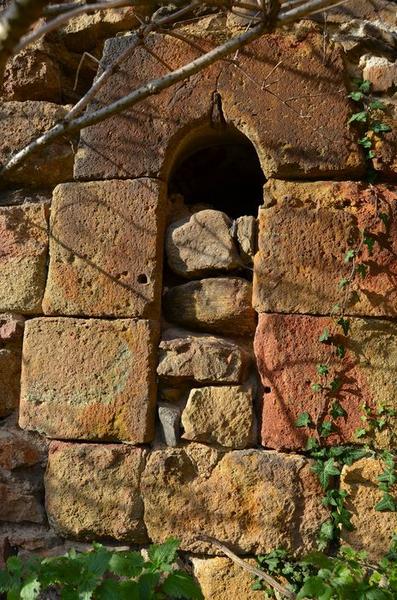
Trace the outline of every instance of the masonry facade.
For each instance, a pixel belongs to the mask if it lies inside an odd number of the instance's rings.
[[[66,544],[96,540],[140,546],[176,536],[190,557],[206,598],[227,598],[240,584],[246,599],[259,597],[226,559],[215,558],[217,551],[197,535],[204,531],[248,558],[281,546],[298,554],[314,549],[319,528],[329,515],[306,449],[311,427],[295,427],[301,413],[318,414],[320,397],[312,382],[319,362],[337,368],[337,359],[320,338],[335,320],[336,303],[351,318],[348,341],[343,331],[336,334],[347,347],[340,391],[335,396],[342,411],[325,440],[325,445],[361,444],[355,433],[362,423],[362,406],[397,408],[394,396],[397,353],[396,104],[386,41],[377,62],[367,56],[367,35],[357,36],[356,45],[328,40],[317,23],[303,22],[293,30],[267,35],[240,52],[237,62],[221,62],[130,110],[83,131],[75,146],[65,140],[34,157],[2,186],[0,212],[0,382],[0,486],[5,498],[0,515],[1,552],[51,551]],[[365,458],[344,470],[339,485],[348,490],[356,530],[341,533],[344,540],[376,557],[386,550],[397,521],[394,513],[377,512],[379,459]],[[101,106],[131,91],[141,81],[155,78],[197,56],[195,45],[165,36],[151,35],[146,47],[138,47],[95,100]],[[18,97],[10,70],[1,111],[3,130],[1,161],[66,110],[51,97]],[[374,139],[376,151],[369,166],[359,142],[360,130],[347,122],[355,109],[348,97],[352,77],[365,69],[375,97],[383,101],[390,130]],[[367,271],[347,296],[339,284],[352,270],[345,253],[358,246]],[[213,44],[211,16],[185,34],[205,49]],[[366,14],[365,21],[380,21],[379,36],[391,29],[396,15],[379,1],[376,14]],[[395,450],[395,416],[374,438],[374,448]],[[101,64],[105,66],[128,46],[129,36],[107,39]],[[103,27],[103,36],[132,27],[130,20]],[[78,22],[63,34],[63,44],[77,44]],[[334,26],[349,17],[337,9],[330,18]],[[376,243],[362,246],[361,235],[369,230]],[[368,167],[377,171],[377,183],[367,183]],[[357,20],[369,8],[356,2]],[[79,24],[99,37],[98,26]]]

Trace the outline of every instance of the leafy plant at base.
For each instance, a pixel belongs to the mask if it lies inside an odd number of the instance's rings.
[[[150,546],[147,561],[138,551],[114,552],[99,544],[94,544],[92,551],[81,553],[72,550],[63,556],[41,559],[33,558],[24,562],[19,557],[9,557],[5,570],[0,572],[0,590],[7,600],[35,600],[41,597],[42,591],[55,590],[63,600],[162,600],[169,599],[202,600],[203,596],[198,586],[189,574],[176,568],[175,564],[179,542],[173,538],[164,543]]]
[[[285,550],[279,549],[268,554],[256,557],[260,567],[271,575],[290,590],[296,594],[296,600],[312,599],[319,600],[391,600],[397,598],[397,542],[393,539],[392,547],[376,565],[368,561],[366,552],[354,550],[346,546],[341,548],[336,556],[332,557],[320,552],[311,553],[301,559],[293,559]],[[264,586],[263,582],[256,580],[253,584],[253,589],[262,589],[271,597],[276,597],[273,589]]]

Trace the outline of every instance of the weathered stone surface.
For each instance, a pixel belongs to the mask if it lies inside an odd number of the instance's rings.
[[[397,84],[397,62],[390,62],[387,58],[367,55],[360,62],[363,67],[363,79],[371,82],[373,92],[387,92],[392,86]]]
[[[221,277],[223,278],[210,278],[191,282],[174,287],[167,291],[164,298],[164,307],[167,318],[172,322],[195,329],[227,335],[250,335],[255,331],[256,323],[256,316],[252,306],[252,287],[249,282],[241,278]]]
[[[388,0],[351,0],[348,4],[337,6],[327,11],[327,20],[331,23],[348,23],[356,19],[362,21],[371,21],[376,23],[386,23],[396,26],[396,10],[394,5]],[[322,15],[314,15],[314,18],[321,21]]]
[[[162,275],[162,253],[165,212],[160,184],[152,180],[145,179],[132,181],[114,181],[64,184],[55,189],[51,212],[50,233],[50,262],[48,280],[43,305],[46,314],[159,318]]]
[[[10,314],[0,314],[0,417],[4,417],[10,414],[18,405],[20,392],[20,377],[22,358],[22,344],[24,320],[20,315]]]
[[[46,455],[46,445],[40,436],[25,432],[14,426],[3,426],[0,429],[0,469],[8,471],[19,469],[32,467],[45,461]]]
[[[368,552],[370,560],[379,560],[390,548],[392,536],[397,526],[397,513],[376,511],[375,507],[382,497],[382,493],[379,489],[378,476],[384,471],[383,461],[367,458],[356,462],[351,466],[345,466],[342,471],[341,488],[348,493],[346,500],[346,508],[351,511],[354,530],[350,531],[343,529],[341,533],[343,541],[357,549]],[[395,492],[393,497],[397,498]]]
[[[175,273],[187,278],[204,277],[218,271],[231,271],[241,266],[241,261],[231,234],[232,221],[225,213],[215,210],[204,210],[177,221],[168,227],[166,238],[166,248],[168,264]]]
[[[136,9],[133,7],[118,8],[96,11],[90,14],[83,14],[68,21],[57,33],[60,38],[65,44],[67,48],[75,52],[87,51],[96,46],[99,40],[108,38],[113,36],[120,32],[135,29],[139,22],[136,16]],[[148,7],[141,5],[138,10],[141,18],[149,14]]]
[[[133,178],[144,175],[167,176],[180,142],[188,131],[191,141],[192,125],[197,139],[207,135],[212,113],[210,109],[214,88],[221,94],[223,113],[226,121],[235,126],[254,141],[266,177],[307,177],[359,175],[364,169],[363,155],[356,144],[355,133],[345,126],[352,109],[344,94],[344,70],[341,52],[336,46],[326,46],[327,62],[323,61],[323,36],[312,28],[298,38],[291,34],[280,33],[263,36],[240,54],[238,71],[234,65],[215,64],[173,89],[164,90],[159,96],[142,101],[139,111],[132,109],[83,131],[74,174],[81,179]],[[153,34],[145,44],[154,55],[149,56],[144,48],[138,48],[99,93],[97,102],[102,106],[129,93],[143,82],[163,76],[165,63],[170,70],[181,66],[198,57],[198,51],[185,42]],[[102,63],[106,67],[132,42],[130,37],[111,39],[106,43]],[[262,91],[251,81],[263,82],[275,66],[272,94]],[[291,107],[281,100],[291,96],[291,89],[295,92]],[[209,49],[212,43],[202,38],[200,48]],[[266,114],[266,119],[257,119],[260,114]],[[299,113],[309,118],[296,118]],[[155,56],[162,56],[162,64]]]
[[[238,449],[247,447],[252,441],[253,417],[253,405],[252,390],[239,386],[222,386],[218,387],[205,387],[191,390],[186,406],[182,414],[182,425],[184,429],[183,439],[200,442],[215,443],[225,447]]]
[[[27,204],[22,206],[0,207],[0,312],[14,311],[27,314],[40,313],[46,278],[46,262],[48,246],[47,217],[47,207],[43,204]]]
[[[7,206],[36,203],[51,204],[52,192],[51,190],[38,190],[26,189],[0,190],[0,206]]]
[[[46,102],[31,101],[19,102],[13,102],[0,103],[0,121],[2,133],[0,144],[0,164],[4,165],[11,156],[33,140],[41,133],[48,130],[57,122],[63,119],[67,111],[66,107]],[[19,167],[3,175],[2,179],[3,183],[21,184],[33,187],[48,187],[72,179],[73,163],[73,149],[70,141],[60,139],[26,159]]]
[[[149,536],[158,543],[172,536],[179,538],[183,549],[214,554],[214,547],[197,539],[202,532],[230,545],[238,553],[263,553],[280,546],[300,552],[313,548],[316,531],[328,515],[321,505],[321,492],[310,466],[310,461],[300,457],[256,450],[233,451],[224,454],[214,449],[197,444],[190,444],[185,448],[160,450],[150,453],[142,478],[141,486],[145,509],[145,521]]]
[[[8,476],[0,473],[0,496],[2,500],[0,510],[0,521],[13,522],[18,523],[22,522],[43,523],[45,520],[45,513],[43,504],[34,485],[27,478]]]
[[[82,320],[62,318],[42,318],[29,321],[25,332],[21,386],[20,424],[23,428],[37,430],[49,436],[64,439],[108,440],[126,441],[137,444],[150,441],[153,437],[154,406],[156,394],[155,375],[155,350],[157,339],[157,324],[151,321],[115,320]]]
[[[341,302],[340,280],[351,273],[351,264],[343,261],[348,248],[359,248],[364,229],[376,240],[371,256],[365,244],[360,260],[368,265],[369,269],[366,278],[356,277],[354,284],[355,294],[351,293],[347,299],[346,311],[350,314],[369,316],[397,316],[397,256],[397,187],[385,185],[369,186],[354,182],[330,182],[298,183],[278,181],[267,182],[265,193],[265,207],[260,211],[259,250],[255,258],[253,303],[258,312],[329,314],[334,305]],[[378,216],[377,211],[388,215],[387,227]]]
[[[5,72],[3,85],[1,90],[1,94],[4,99],[21,101],[30,100],[41,100],[59,103],[62,97],[61,86],[60,69],[57,63],[51,55],[51,49],[41,42],[38,42],[22,51],[17,54],[13,59],[8,62]]]
[[[374,168],[378,171],[390,178],[395,179],[397,175],[397,102],[388,104],[386,101],[387,109],[387,113],[381,113],[380,120],[389,126],[391,130],[380,135],[372,132],[368,132],[368,136],[373,142],[373,149],[375,156],[372,161]]]
[[[49,553],[51,548],[61,545],[62,541],[49,529],[47,525],[19,524],[14,524],[0,523],[0,568],[4,568],[6,560],[17,552],[20,557],[28,556],[34,554]]]
[[[202,591],[205,600],[265,600],[267,596],[261,591],[253,591],[251,587],[254,580],[251,574],[244,570],[229,559],[220,557],[210,558],[199,558],[193,557],[192,562],[194,575],[198,582]],[[253,559],[246,561],[253,566],[257,566],[257,562]]]
[[[231,341],[216,336],[194,335],[187,334],[182,337],[174,337],[170,339],[164,339],[160,342],[158,374],[162,379],[171,383],[180,383],[189,381],[206,384],[215,383],[243,383],[250,360],[247,353],[236,344]]]
[[[173,447],[177,446],[180,438],[180,431],[181,409],[177,406],[173,404],[162,402],[158,402],[158,414],[162,436],[163,440],[167,446]]]
[[[61,442],[51,442],[50,447],[49,459],[45,482],[46,494],[46,508],[50,524],[63,536],[70,536],[86,540],[95,540],[103,538],[112,539],[134,543],[143,543],[148,540],[143,520],[143,505],[139,490],[141,473],[144,465],[145,450],[125,445],[70,444]]]
[[[344,338],[340,327],[335,326],[330,318],[292,315],[260,315],[255,341],[255,350],[259,370],[265,390],[263,407],[262,442],[264,446],[279,449],[296,449],[305,447],[308,435],[312,435],[313,429],[295,427],[294,423],[301,413],[308,412],[315,423],[325,399],[329,408],[336,399],[346,412],[345,416],[334,419],[336,431],[326,439],[329,444],[356,442],[355,429],[363,426],[361,419],[363,403],[374,411],[380,406],[389,406],[396,409],[394,372],[397,359],[397,325],[390,321],[352,318],[348,338]],[[311,385],[318,382],[327,383],[317,373],[315,365],[329,361],[330,370],[329,381],[336,376],[340,381],[340,389],[335,394],[314,392]],[[373,440],[380,447],[393,446],[393,432],[397,431],[397,420],[389,416],[388,425],[382,432],[375,434]],[[343,343],[348,350],[342,363],[336,356],[332,346],[320,342],[319,338],[325,328],[329,329],[334,344]],[[361,442],[369,440],[360,437]]]
[[[236,221],[236,236],[239,247],[240,256],[245,263],[251,264],[255,253],[256,253],[257,237],[257,220],[252,216],[241,216]]]

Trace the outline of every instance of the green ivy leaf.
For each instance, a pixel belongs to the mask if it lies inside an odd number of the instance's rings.
[[[367,247],[370,255],[371,253],[372,255],[373,248],[375,243],[375,239],[368,234],[366,233],[365,232],[363,238],[363,242]]]
[[[356,102],[360,102],[364,97],[364,95],[362,92],[358,91],[356,91],[349,93],[348,96],[351,99]]]
[[[349,285],[350,281],[348,278],[341,278],[338,285],[339,285],[340,288],[343,289],[347,287]]]
[[[329,366],[326,364],[317,364],[316,367],[317,371],[319,375],[324,376],[328,375],[329,371]]]
[[[324,582],[322,578],[318,576],[310,576],[305,582],[303,586],[296,597],[296,600],[302,600],[308,598],[319,600],[327,600],[332,598],[333,592],[332,588]]]
[[[390,220],[390,218],[388,214],[384,212],[380,212],[379,215],[380,220],[384,223],[385,226],[387,226]]]
[[[348,335],[350,327],[350,323],[349,319],[343,318],[345,317],[341,317],[337,320],[337,324],[341,327],[344,334],[346,336]]]
[[[341,359],[345,357],[346,352],[345,348],[343,344],[338,344],[336,347],[336,355]]]
[[[339,377],[335,377],[330,383],[330,389],[332,392],[336,392],[339,391],[342,385],[342,381]]]
[[[319,383],[315,383],[311,384],[311,389],[316,393],[318,393],[322,391],[322,385]]]
[[[320,435],[323,437],[328,437],[333,431],[333,425],[332,421],[328,420],[324,420],[320,428]]]
[[[359,90],[365,94],[369,94],[369,93],[371,90],[372,83],[368,80],[363,80],[359,85]]]
[[[366,149],[371,149],[372,147],[372,141],[369,137],[365,136],[358,141],[358,143]]]
[[[385,110],[386,108],[385,104],[382,102],[378,100],[374,100],[369,104],[369,108],[372,110]]]
[[[366,436],[367,434],[367,430],[364,428],[357,428],[355,431],[355,437],[359,439]]]
[[[313,472],[315,472],[318,476],[320,483],[325,490],[328,487],[331,477],[340,475],[340,471],[336,464],[334,458],[330,458],[326,461],[316,461],[312,467]]]
[[[295,426],[299,428],[300,427],[309,427],[313,424],[310,416],[308,412],[302,412],[298,417],[295,422]]]
[[[346,412],[339,402],[340,401],[334,401],[331,406],[330,413],[333,418],[337,418],[346,416],[347,414]]]
[[[323,343],[325,343],[329,341],[331,336],[330,335],[328,328],[325,328],[321,334],[319,338],[319,341]]]
[[[197,600],[203,600],[203,595],[199,587],[187,573],[180,571],[175,571],[166,578],[161,587],[161,591],[164,592],[167,596],[178,599]]]
[[[348,249],[346,253],[344,258],[344,262],[347,263],[351,262],[355,257],[356,255],[356,250],[352,249]]]
[[[383,495],[382,499],[376,504],[375,509],[376,511],[381,512],[397,512],[397,503],[393,496],[386,492]]]
[[[22,587],[20,592],[20,596],[21,600],[35,600],[39,598],[40,592],[40,583],[36,576],[31,576],[27,580]]]
[[[391,126],[390,126],[387,124],[379,122],[375,122],[377,123],[373,123],[371,127],[375,134],[376,133],[384,133],[389,132],[392,130]]]
[[[309,437],[307,440],[306,445],[306,450],[309,451],[317,450],[319,447],[319,445],[317,439],[313,437]]]
[[[366,122],[368,116],[367,111],[361,111],[353,114],[348,121],[349,124],[355,122]]]
[[[362,278],[365,278],[367,274],[368,270],[368,266],[363,263],[359,263],[361,264],[356,265],[356,270]]]

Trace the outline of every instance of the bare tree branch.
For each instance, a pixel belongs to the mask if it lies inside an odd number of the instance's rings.
[[[5,68],[8,60],[15,52],[21,38],[30,28],[33,23],[40,17],[48,0],[15,0],[5,12],[0,22],[0,85],[3,80]]]
[[[282,10],[279,15],[277,22],[278,26],[284,25],[297,20],[326,10],[345,3],[350,0],[308,0],[304,4],[300,5],[295,8],[286,11]]]
[[[132,6],[141,5],[145,3],[143,0],[108,0],[92,4],[86,4],[78,5],[73,9],[60,15],[33,32],[23,37],[15,48],[14,53],[21,51],[29,45],[42,37],[46,34],[59,28],[73,18],[88,12],[94,12],[100,10],[107,10],[113,8],[118,8],[126,6]]]
[[[223,44],[213,49],[189,63],[160,78],[152,80],[138,88],[128,95],[103,108],[70,121],[64,121],[56,125],[33,141],[24,148],[16,153],[4,166],[1,172],[3,174],[15,168],[25,159],[34,152],[48,145],[66,134],[70,134],[104,120],[129,108],[148,97],[156,94],[182,80],[188,78],[247,44],[260,37],[266,28],[264,22],[229,40]]]
[[[208,542],[220,550],[236,564],[253,575],[264,581],[283,596],[291,600],[295,600],[296,596],[294,592],[292,592],[282,585],[272,577],[257,567],[251,565],[236,555],[231,550],[214,538],[206,535],[199,535],[196,539]]]
[[[190,11],[199,3],[195,0],[170,16],[168,15],[162,18],[157,18],[153,15],[152,20],[149,24],[140,28],[134,35],[130,45],[112,62],[94,82],[92,86],[88,91],[65,116],[65,120],[69,121],[78,116],[95,96],[99,90],[109,79],[119,67],[142,41],[144,37],[154,30],[173,22]]]

